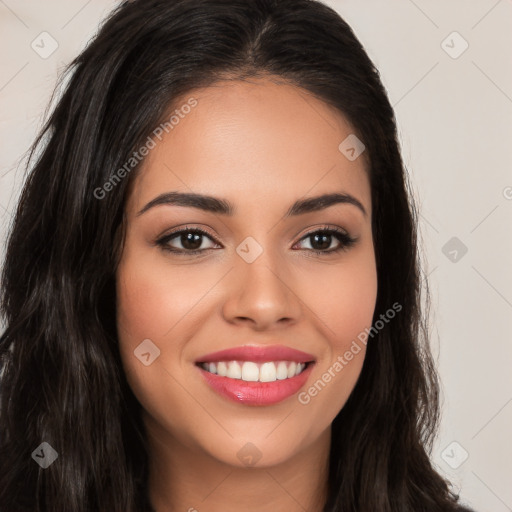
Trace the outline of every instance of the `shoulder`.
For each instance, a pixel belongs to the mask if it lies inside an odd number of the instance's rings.
[[[457,508],[457,512],[477,512],[471,509],[465,506],[462,505]]]

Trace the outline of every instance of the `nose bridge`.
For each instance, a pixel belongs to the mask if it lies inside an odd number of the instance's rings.
[[[287,273],[285,269],[284,261],[278,252],[278,248],[271,246],[271,236],[267,235],[263,236],[259,235],[260,242],[250,236],[243,240],[239,245],[236,250],[238,257],[236,265],[246,285],[253,289],[249,291],[260,293],[259,294],[272,296],[277,299],[276,295],[280,295],[283,300],[286,293],[284,280]]]
[[[267,233],[263,235],[258,235],[259,241],[254,237],[248,236],[237,246],[234,264],[233,287],[225,305],[225,315],[233,320],[237,318],[251,319],[254,323],[269,325],[282,319],[296,319],[300,311],[300,305],[298,299],[292,291],[294,285],[289,282],[291,278],[286,266],[286,261],[279,253],[278,248],[270,246],[272,237]]]

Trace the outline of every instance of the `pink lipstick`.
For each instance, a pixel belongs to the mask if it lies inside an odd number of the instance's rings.
[[[283,346],[245,346],[211,353],[196,359],[196,365],[205,381],[210,387],[221,395],[231,400],[248,405],[260,406],[275,404],[297,393],[306,382],[312,370],[315,360],[314,355]]]

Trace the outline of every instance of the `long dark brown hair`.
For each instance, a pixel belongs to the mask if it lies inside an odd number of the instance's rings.
[[[222,79],[241,80],[262,75],[278,77],[311,93],[346,116],[365,145],[369,164],[373,216],[372,225],[378,276],[378,292],[374,321],[397,301],[404,309],[369,341],[362,372],[353,393],[332,424],[328,498],[324,512],[427,512],[456,510],[457,497],[431,464],[429,455],[439,420],[439,387],[429,348],[425,309],[421,310],[421,274],[417,245],[417,214],[400,153],[393,111],[378,72],[349,26],[334,10],[315,0],[137,0],[119,5],[86,48],[68,68],[68,81],[49,119],[33,147],[30,168],[10,232],[2,277],[1,313],[6,327],[0,341],[0,512],[138,512],[151,510],[147,492],[148,453],[140,406],[125,380],[117,344],[115,279],[124,233],[123,212],[128,189],[140,165],[100,198],[97,192],[161,124],[174,101],[196,87],[206,87]],[[58,459],[45,470],[35,463],[33,452],[45,441],[58,453]]]

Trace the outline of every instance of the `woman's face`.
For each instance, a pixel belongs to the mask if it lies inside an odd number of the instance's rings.
[[[259,458],[259,467],[285,462],[329,432],[330,425],[356,384],[365,356],[364,344],[352,342],[371,325],[377,295],[377,278],[371,227],[371,194],[363,157],[350,150],[351,138],[338,148],[354,131],[340,114],[301,89],[263,79],[246,82],[221,82],[212,87],[193,91],[178,104],[179,119],[161,140],[156,137],[126,204],[127,236],[117,276],[119,342],[122,360],[129,384],[145,411],[146,425],[158,439],[236,466],[248,465],[247,455]],[[221,356],[205,357],[214,352],[246,346],[267,347],[276,345],[310,354],[302,359],[292,352],[229,354],[220,366]],[[208,195],[232,207],[228,214],[211,201],[192,201],[197,206],[171,203],[169,193]],[[353,202],[306,202],[311,198],[333,193],[353,197]],[[220,375],[207,372],[197,362],[213,361]],[[312,361],[299,376],[292,377],[300,360]],[[336,228],[356,241],[344,247],[347,237],[325,232]],[[180,109],[190,98],[198,100],[195,107]],[[307,201],[289,214],[293,203]],[[204,230],[208,235],[194,234],[194,229]]]

